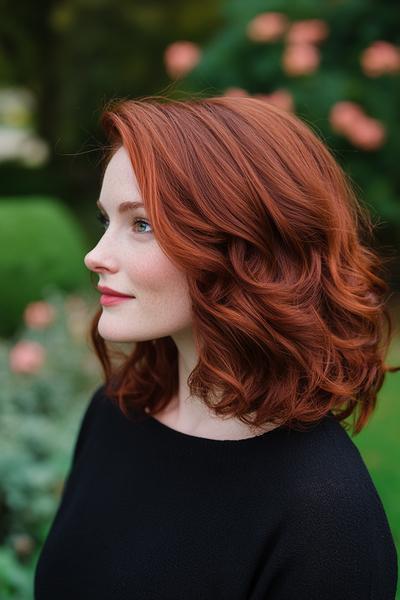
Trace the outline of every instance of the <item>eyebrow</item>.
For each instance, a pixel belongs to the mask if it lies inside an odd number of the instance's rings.
[[[140,207],[144,207],[144,204],[141,202],[136,202],[127,201],[123,202],[119,205],[118,210],[119,214],[125,213],[126,212]],[[97,200],[96,205],[105,212],[106,212],[103,206],[100,201],[101,200]]]

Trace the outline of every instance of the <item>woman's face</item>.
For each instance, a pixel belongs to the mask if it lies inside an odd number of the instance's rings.
[[[147,341],[191,330],[191,303],[185,276],[170,260],[161,249],[156,240],[144,207],[136,208],[120,214],[118,208],[122,202],[142,202],[135,175],[127,152],[122,145],[108,163],[104,176],[99,201],[106,221],[104,233],[97,244],[84,258],[85,267],[99,275],[98,285],[110,287],[114,290],[134,297],[110,306],[102,305],[102,312],[98,325],[98,333],[106,340],[120,342]]]

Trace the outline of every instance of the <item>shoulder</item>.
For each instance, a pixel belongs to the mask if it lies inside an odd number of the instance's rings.
[[[350,486],[355,490],[371,489],[372,481],[364,461],[357,447],[349,434],[333,415],[329,414],[318,423],[313,425],[306,431],[287,430],[284,436],[283,449],[283,458],[288,473],[294,477],[294,486],[299,488],[300,493],[305,492],[311,485],[312,489],[319,484],[336,489],[341,485]]]
[[[353,593],[354,598],[389,599],[392,595],[380,595],[379,587],[388,590],[393,588],[397,579],[397,554],[385,511],[372,479],[358,449],[341,424],[332,417],[324,420],[310,431],[293,434],[289,456],[291,460],[282,488],[282,527],[281,550],[285,557],[287,571],[301,578],[316,589],[321,585],[321,594],[328,591],[322,580],[330,581],[331,590],[336,589],[338,594]],[[286,452],[285,464],[290,461]],[[370,591],[371,595],[361,595]],[[355,581],[358,575],[361,581]],[[359,596],[354,590],[360,590]]]
[[[86,409],[85,414],[91,415],[96,411],[100,410],[109,403],[107,397],[105,393],[105,387],[107,386],[103,383],[96,388],[95,388],[90,397]]]
[[[102,384],[93,391],[85,408],[82,415],[81,424],[81,429],[87,428],[94,419],[98,417],[106,408],[109,402],[105,394],[105,384]]]
[[[100,418],[107,408],[108,402],[104,392],[105,388],[105,384],[102,384],[95,389],[90,397],[88,402],[83,412],[80,422],[73,452],[72,460],[72,464],[75,464],[87,437],[95,422]]]
[[[278,443],[270,447],[264,462],[274,467],[267,472],[275,477],[265,483],[267,509],[264,513],[269,517],[272,510],[275,517],[273,538],[270,522],[266,524],[267,536],[265,546],[265,553],[253,597],[274,600],[293,598],[300,600],[334,600],[348,598],[355,600],[394,600],[398,574],[396,549],[383,506],[361,455],[348,433],[334,417],[329,416],[305,432],[287,430],[276,436]],[[274,502],[272,490],[276,490],[278,502]]]
[[[325,516],[339,514],[344,518],[346,514],[359,518],[375,515],[381,519],[383,507],[370,474],[360,452],[348,433],[333,416],[328,416],[312,429],[306,432],[294,432],[289,454],[285,453],[286,472],[289,478],[285,483],[291,489],[291,510],[298,511],[308,508]]]

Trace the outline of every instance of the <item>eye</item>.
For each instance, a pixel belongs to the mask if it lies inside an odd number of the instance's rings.
[[[151,230],[151,226],[150,223],[143,219],[137,218],[136,217],[133,221],[133,226],[134,226],[139,223],[141,223],[150,227]],[[151,231],[139,231],[139,233],[151,233]]]
[[[101,224],[104,230],[106,230],[108,226],[108,220],[105,216],[104,214],[99,211],[98,211],[96,215],[97,218]],[[134,218],[132,224],[133,228],[136,224],[140,223],[149,226],[151,229],[151,226],[149,222],[144,219],[138,218]],[[138,233],[151,233],[151,231],[138,231]]]

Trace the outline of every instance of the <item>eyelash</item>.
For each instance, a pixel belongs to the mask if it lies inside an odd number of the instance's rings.
[[[105,216],[105,215],[100,212],[97,212],[96,217],[103,227],[104,231],[106,228],[105,226],[108,221],[108,220]],[[135,218],[134,217],[132,225],[134,226],[135,225],[139,222],[145,223],[145,224],[150,226],[151,228],[150,223],[148,223],[145,219]],[[143,231],[145,232],[137,232],[140,233],[151,233],[147,231]]]

